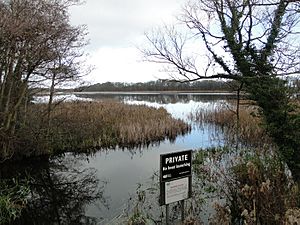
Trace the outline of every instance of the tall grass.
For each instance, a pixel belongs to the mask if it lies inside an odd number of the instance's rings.
[[[239,116],[237,116],[236,109],[231,102],[227,102],[227,104],[216,108],[213,110],[199,110],[190,117],[200,124],[210,123],[215,124],[222,130],[227,142],[224,148],[216,149],[201,150],[195,154],[194,167],[196,176],[203,180],[203,189],[206,190],[206,186],[214,190],[214,194],[221,199],[214,204],[215,214],[210,220],[210,224],[295,224],[290,222],[298,218],[299,192],[299,188],[292,178],[285,164],[278,154],[276,147],[272,145],[272,141],[268,136],[264,128],[263,120],[259,116],[259,109],[252,105],[240,105]],[[238,143],[238,152],[230,145]]]
[[[272,143],[264,129],[261,118],[259,117],[258,112],[256,107],[250,105],[246,105],[240,106],[239,112],[239,116],[237,117],[236,109],[232,106],[232,102],[228,102],[224,105],[221,105],[215,108],[214,110],[200,109],[190,115],[192,120],[197,122],[200,125],[207,124],[217,125],[217,127],[221,129],[228,144],[232,144],[238,142],[248,146],[257,147]]]
[[[55,107],[51,114],[51,121],[49,124],[45,119],[45,113],[48,107],[43,104],[31,105],[26,126],[23,126],[19,135],[18,147],[26,151],[21,154],[33,155],[50,154],[55,152],[70,151],[84,151],[91,149],[121,147],[133,147],[141,145],[149,145],[150,143],[160,141],[166,139],[174,140],[177,136],[190,131],[190,126],[182,121],[174,118],[164,109],[138,105],[128,105],[118,102],[111,101],[99,102],[85,102],[80,101],[76,102],[63,103]]]

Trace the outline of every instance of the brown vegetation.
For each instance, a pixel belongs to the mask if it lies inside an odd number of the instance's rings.
[[[222,148],[218,149],[210,149],[198,151],[195,155],[194,168],[195,173],[203,182],[203,189],[207,191],[207,187],[215,193],[218,198],[223,200],[214,203],[215,213],[210,220],[210,225],[227,224],[247,224],[251,225],[264,224],[292,224],[285,221],[293,221],[298,215],[298,211],[297,206],[299,202],[299,189],[279,157],[270,151],[265,149],[252,149],[240,150],[238,153],[227,148]]]
[[[47,104],[41,104],[33,105],[28,108],[30,112],[27,119],[27,124],[21,128],[19,133],[16,147],[19,151],[17,155],[32,155],[51,154],[57,152],[86,150],[94,148],[127,147],[131,147],[141,145],[147,145],[153,142],[163,140],[166,138],[173,140],[177,135],[187,133],[190,129],[189,125],[180,120],[173,119],[169,113],[163,108],[156,109],[152,107],[133,105],[128,105],[117,102],[70,102],[68,103],[63,103],[55,107],[52,112],[50,123],[48,123],[48,119],[45,115],[47,114]]]
[[[229,145],[235,143],[241,143],[238,149],[227,148],[202,150],[197,153],[195,158],[194,167],[196,173],[204,182],[204,191],[208,185],[218,197],[223,200],[219,201],[214,205],[216,212],[209,222],[211,224],[293,224],[299,218],[299,185],[294,181],[288,168],[278,153],[278,148],[273,145],[265,130],[263,120],[259,115],[259,108],[248,102],[241,102],[246,104],[242,104],[238,112],[231,102],[227,102],[225,107],[223,106],[211,111],[205,110],[200,110],[191,116],[192,118],[200,123],[213,123],[220,126]]]
[[[18,129],[26,122],[28,105],[31,95],[30,88],[43,86],[46,85],[50,92],[50,98],[48,111],[51,111],[52,98],[56,87],[60,85],[65,85],[78,79],[89,71],[84,62],[82,48],[87,44],[85,40],[86,30],[84,26],[73,26],[70,22],[68,10],[70,6],[80,4],[79,0],[51,0],[47,1],[41,0],[2,0],[0,3],[0,12],[1,16],[0,21],[0,158],[8,158],[18,145],[19,138],[18,135],[21,131]]]
[[[206,123],[215,124],[220,127],[223,132],[226,139],[229,143],[235,143],[238,141],[246,145],[256,147],[271,143],[270,139],[267,135],[262,125],[262,120],[259,116],[256,107],[251,105],[244,105],[240,107],[239,112],[239,116],[237,119],[236,109],[232,110],[232,104],[229,102],[226,107],[222,106],[218,107],[213,110],[205,110],[201,109],[190,115],[191,119],[201,124]]]

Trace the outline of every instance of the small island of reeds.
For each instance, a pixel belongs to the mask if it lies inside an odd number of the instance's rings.
[[[69,151],[74,152],[87,152],[116,147],[123,148],[129,148],[147,145],[167,139],[172,141],[175,140],[176,136],[184,134],[190,131],[190,126],[181,120],[175,119],[163,108],[159,108],[149,107],[145,105],[130,105],[114,101],[95,102],[97,101],[88,102],[80,101],[62,103],[56,106],[51,112],[50,117],[46,117],[47,111],[47,104],[34,104],[30,106],[26,124],[19,130],[18,141],[18,145],[14,152],[15,156],[35,156],[56,154]]]

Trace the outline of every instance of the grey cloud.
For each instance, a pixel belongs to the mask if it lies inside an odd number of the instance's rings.
[[[146,30],[163,22],[164,18],[171,17],[172,12],[177,8],[178,9],[180,5],[185,0],[105,0],[87,0],[84,5],[74,7],[70,10],[72,22],[75,24],[86,24],[88,27],[91,44],[90,48],[97,48],[105,46],[122,46],[126,45],[135,39],[135,37],[143,34]]]

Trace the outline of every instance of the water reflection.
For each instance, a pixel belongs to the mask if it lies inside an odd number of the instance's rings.
[[[144,101],[152,103],[164,104],[175,103],[187,103],[191,101],[202,102],[209,102],[218,100],[223,99],[231,99],[236,96],[230,94],[216,93],[174,93],[170,94],[152,93],[108,93],[103,93],[77,93],[75,97],[82,98],[108,100],[113,100],[125,102],[132,101]]]
[[[12,224],[16,225],[31,224],[45,225],[68,224],[97,224],[97,219],[86,215],[85,210],[86,205],[96,202],[99,207],[108,207],[108,201],[104,193],[107,182],[100,181],[96,174],[96,169],[86,167],[81,159],[67,154],[65,157],[58,159],[45,159],[33,162],[26,162],[25,165],[17,165],[13,169],[11,164],[7,168],[4,164],[1,168],[1,178],[8,177],[9,175],[15,177],[17,173],[19,177],[24,176],[29,177],[31,193],[27,208],[23,210],[21,217]],[[14,175],[11,174],[13,171]]]
[[[203,148],[222,145],[223,141],[222,133],[216,131],[213,125],[204,125],[200,127],[194,127],[188,135],[177,137],[175,141],[165,141],[133,149],[113,149],[105,151],[102,148],[90,155],[83,155],[73,156],[69,154],[53,159],[48,159],[32,162],[28,162],[24,165],[16,166],[12,169],[12,165],[0,169],[0,178],[4,176],[9,177],[12,170],[24,177],[27,173],[31,178],[32,193],[28,208],[24,210],[22,217],[13,224],[19,225],[26,224],[106,224],[126,224],[124,220],[120,220],[120,215],[124,216],[124,211],[129,216],[137,205],[146,213],[151,214],[158,224],[163,222],[163,209],[158,204],[157,176],[153,178],[149,184],[149,179],[159,168],[160,154],[191,149]],[[189,94],[130,94],[86,94],[80,94],[79,97],[84,98],[105,100],[112,99],[132,104],[145,104],[156,107],[163,107],[176,118],[188,120],[188,114],[199,107],[207,109],[212,109],[227,99],[234,96],[212,96]],[[194,210],[194,215],[198,215],[200,209],[194,207],[201,204],[190,202],[186,210]],[[136,200],[142,190],[146,190],[143,205]],[[170,216],[176,218],[179,207],[175,204]],[[197,201],[202,198],[193,198]]]

